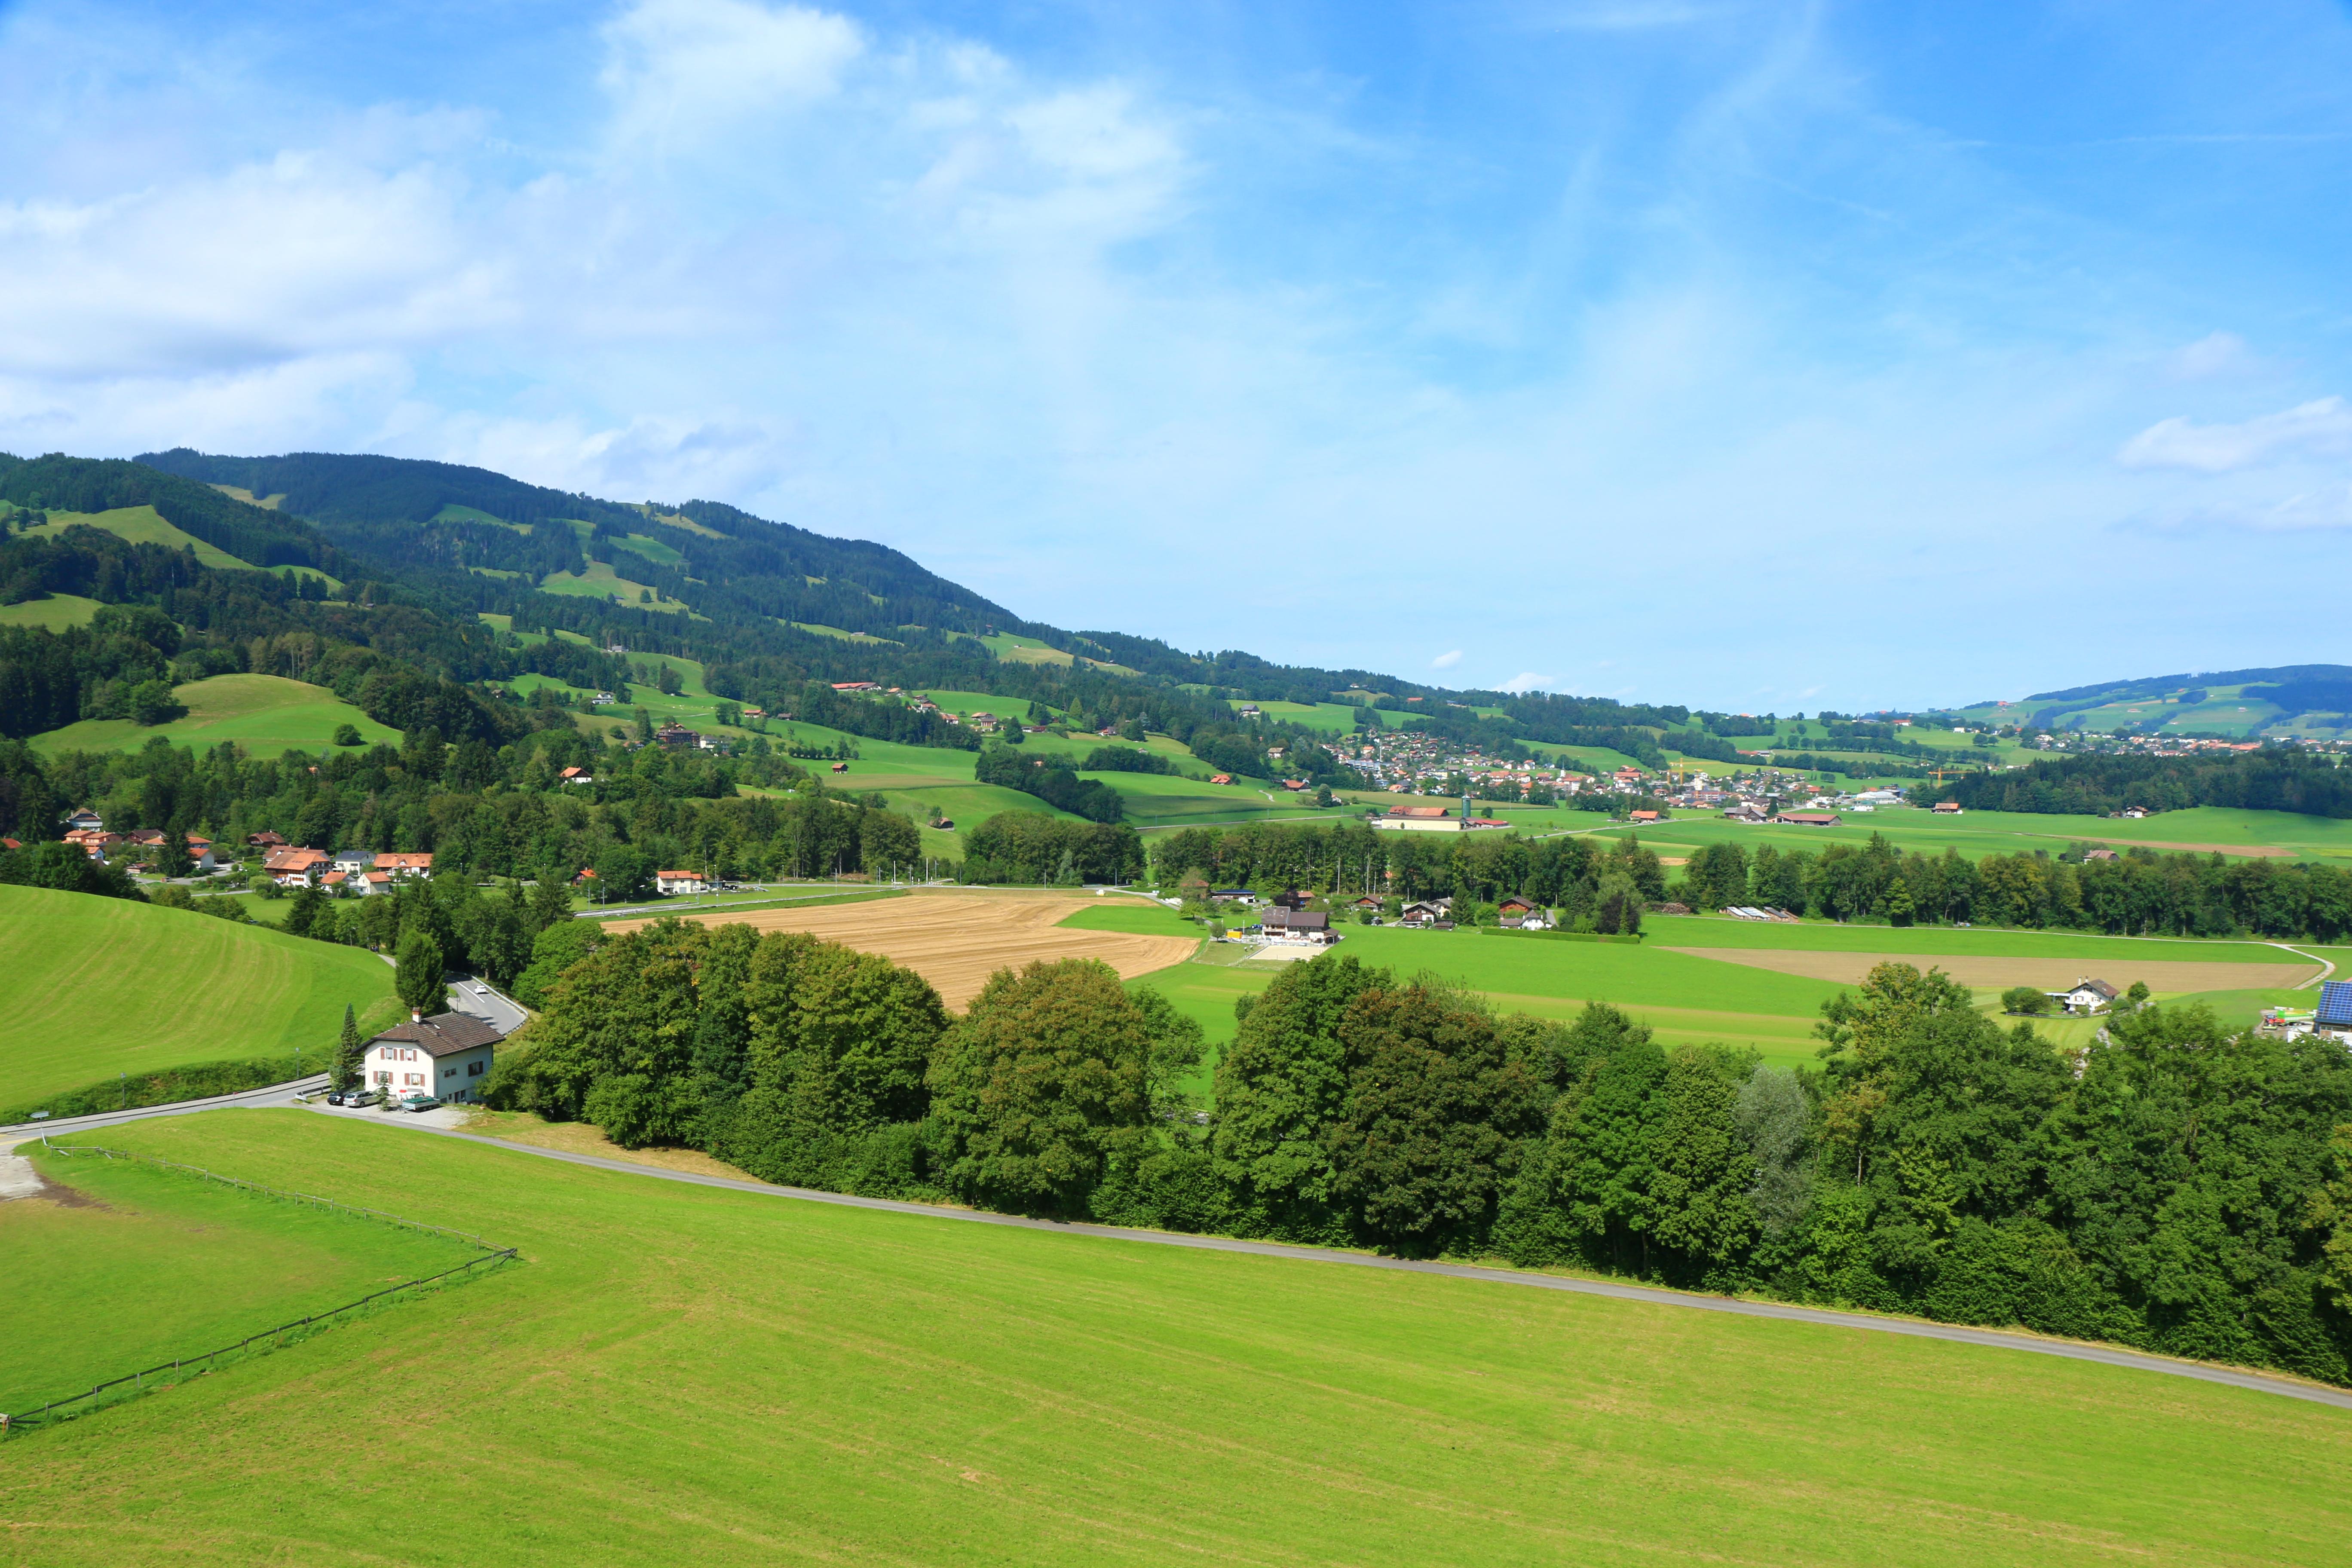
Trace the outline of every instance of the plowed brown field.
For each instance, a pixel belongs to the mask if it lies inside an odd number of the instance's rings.
[[[2085,977],[2103,978],[2120,990],[2137,980],[2154,991],[2166,994],[2295,986],[2323,972],[2317,964],[2176,962],[2137,963],[2075,958],[2000,957],[1695,948],[1675,948],[1667,951],[1843,984],[1859,984],[1879,963],[1903,963],[1922,970],[1939,968],[1962,984],[1985,987],[2027,984],[2053,991]]]
[[[996,969],[1069,957],[1097,958],[1129,979],[1189,959],[1199,944],[1191,939],[1063,929],[1055,923],[1076,910],[1098,905],[1094,898],[918,892],[908,897],[796,910],[787,908],[685,916],[705,923],[742,923],[762,930],[802,931],[886,957],[925,976],[953,1009],[965,1006]],[[627,930],[650,921],[610,921],[612,929]]]

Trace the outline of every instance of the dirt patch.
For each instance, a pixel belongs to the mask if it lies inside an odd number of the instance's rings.
[[[1841,984],[1860,984],[1873,967],[1883,963],[1904,963],[1922,970],[1937,967],[1962,984],[1982,987],[2030,984],[2044,990],[2058,990],[2085,977],[2104,979],[2121,991],[2137,980],[2163,994],[2294,986],[2322,972],[2317,964],[2182,962],[2132,963],[2128,960],[1775,951],[1745,949],[1675,948],[1667,951]]]
[[[772,909],[686,916],[706,923],[744,923],[762,931],[800,931],[886,957],[923,975],[952,1009],[965,1006],[998,968],[1020,968],[1034,961],[1077,957],[1097,959],[1129,979],[1183,962],[1198,945],[1193,939],[1062,929],[1057,922],[1079,909],[1100,907],[1103,900],[1068,895],[924,893],[868,903],[799,910]],[[630,930],[649,921],[609,921],[608,929]]]
[[[476,1113],[462,1131],[530,1146],[611,1159],[673,1171],[735,1179],[754,1179],[746,1173],[694,1149],[655,1147],[630,1150],[614,1143],[597,1127],[588,1123],[546,1121],[532,1114],[484,1111]]]
[[[102,1209],[110,1206],[73,1188],[48,1181],[26,1157],[0,1152],[0,1201],[39,1200],[68,1207],[88,1207]]]

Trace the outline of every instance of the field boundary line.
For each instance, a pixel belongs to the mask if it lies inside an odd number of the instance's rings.
[[[155,1156],[94,1145],[55,1145],[43,1139],[44,1152],[65,1156],[95,1155],[192,1174],[251,1194],[293,1201],[468,1243],[481,1254],[466,1262],[431,1275],[408,1279],[324,1310],[291,1320],[200,1354],[183,1357],[98,1384],[86,1392],[58,1398],[21,1414],[0,1412],[0,1440],[25,1427],[42,1427],[85,1414],[69,1408],[129,1385],[132,1395],[146,1393],[145,1378],[170,1373],[172,1381],[157,1387],[174,1387],[187,1370],[201,1367],[193,1376],[216,1368],[219,1357],[244,1351],[259,1341],[275,1340],[274,1349],[283,1346],[289,1332],[312,1330],[372,1303],[518,1257],[517,1247],[494,1247],[478,1235],[287,1189],[278,1189]]]
[[[1191,1249],[1345,1265],[1595,1296],[1633,1302],[1892,1334],[2041,1354],[2177,1376],[2352,1410],[2352,1392],[2247,1369],[2181,1360],[2114,1346],[1920,1320],[1807,1307],[1501,1268],[1388,1258],[1375,1254],[1209,1236],[1048,1220],[800,1188],[668,1169],[527,1144],[453,1130],[404,1123],[408,1130],[618,1173],[756,1194],[918,1216]]]

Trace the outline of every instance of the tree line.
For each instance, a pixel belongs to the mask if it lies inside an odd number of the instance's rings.
[[[2335,758],[2291,745],[2266,745],[2255,752],[2167,757],[2142,753],[2089,753],[2035,761],[2022,770],[1956,779],[1927,798],[1956,801],[1966,808],[2048,814],[2112,816],[2130,806],[2154,813],[2207,805],[2288,812],[2330,817],[2352,816],[2352,776],[2337,766]]]
[[[1680,1286],[2036,1331],[2352,1382],[2352,1059],[2330,1041],[2227,1035],[2200,1006],[2117,1015],[2103,1039],[2074,1054],[1983,1016],[1948,977],[1890,963],[1824,1007],[1820,1068],[1771,1068],[1744,1048],[1660,1046],[1642,1023],[1599,1003],[1569,1024],[1499,1013],[1481,997],[1330,954],[1287,968],[1241,1015],[1206,1104],[1185,1089],[1201,1058],[1201,1030],[1160,996],[1085,960],[1000,972],[960,1016],[911,972],[812,937],[665,922],[623,936],[559,927],[541,942],[576,953],[544,993],[544,1016],[493,1074],[492,1103],[594,1122],[620,1142],[697,1146],[769,1180],[888,1197],[959,1201],[1002,1211],[1609,1273]]]

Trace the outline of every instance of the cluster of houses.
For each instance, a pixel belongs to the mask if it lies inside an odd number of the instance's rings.
[[[1309,898],[1293,888],[1263,902],[1250,888],[1226,888],[1210,891],[1213,902],[1259,910],[1255,924],[1243,928],[1242,935],[1255,935],[1263,941],[1330,944],[1339,940],[1327,911],[1308,909]],[[1454,930],[1453,897],[1447,896],[1404,904],[1396,923],[1413,929]],[[1507,929],[1544,930],[1555,924],[1549,911],[1532,900],[1513,895],[1497,904],[1500,924]],[[1334,909],[1378,918],[1383,900],[1374,894],[1333,900]]]
[[[365,896],[389,892],[396,883],[430,877],[434,857],[429,853],[381,852],[355,848],[334,852],[285,846],[276,834],[254,835],[253,844],[265,849],[264,868],[272,880],[288,889],[316,888]]]
[[[110,863],[119,858],[134,867],[144,865],[163,847],[168,836],[160,829],[139,829],[122,833],[106,831],[100,814],[84,807],[68,816],[62,841],[81,848],[90,858]],[[187,851],[195,869],[208,874],[220,868],[212,841],[197,834],[185,837]]]

